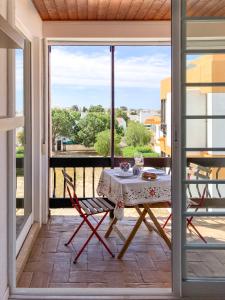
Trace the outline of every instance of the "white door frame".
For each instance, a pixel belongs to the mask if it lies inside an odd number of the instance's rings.
[[[173,13],[172,28],[173,35],[172,36],[172,76],[172,95],[173,99],[172,116],[172,134],[173,156],[172,160],[173,168],[172,188],[173,208],[174,212],[173,219],[173,252],[172,257],[173,267],[173,293],[170,292],[170,289],[120,289],[95,289],[91,288],[85,289],[53,289],[49,288],[39,289],[24,289],[12,288],[11,293],[12,297],[16,298],[31,299],[37,299],[45,296],[45,299],[51,299],[55,296],[59,298],[68,299],[80,299],[85,296],[86,299],[107,299],[119,299],[129,297],[129,299],[179,299],[182,293],[181,268],[181,218],[180,214],[181,208],[181,185],[179,180],[173,180],[173,178],[180,178],[180,158],[181,154],[180,147],[181,138],[180,127],[180,98],[181,93],[180,88],[181,63],[180,56],[180,25],[180,16],[179,12],[180,8],[180,0],[172,0]],[[48,109],[48,70],[47,66],[48,60],[48,40],[45,39],[43,49],[45,63],[44,68],[44,83],[45,83],[43,107],[45,111],[44,132],[42,139],[43,171],[46,175],[46,168],[48,168],[48,147],[47,143],[48,139],[47,133],[48,127],[48,115],[46,112]],[[46,221],[47,215],[46,209],[48,208],[48,181],[45,176],[42,181],[46,188],[43,188],[43,208],[44,222]],[[78,45],[78,44],[87,45],[94,44],[99,41],[93,42],[93,39],[80,39],[72,43]],[[144,45],[156,44],[155,41],[141,39],[140,45]],[[117,41],[113,40],[113,45],[123,45],[127,42]],[[137,39],[129,40],[128,44],[138,44]],[[53,44],[59,44],[59,41],[49,41]],[[105,46],[106,42],[101,39],[101,43]],[[165,45],[165,40],[161,43]],[[66,43],[60,40],[62,44]],[[106,41],[111,44],[110,40]]]

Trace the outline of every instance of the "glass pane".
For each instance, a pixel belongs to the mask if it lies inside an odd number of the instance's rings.
[[[186,15],[189,17],[210,17],[221,16],[225,17],[225,1],[223,0],[200,0],[196,1],[190,0],[186,0]]]
[[[214,277],[224,277],[225,275],[225,250],[203,250],[199,249],[201,250],[187,250],[186,253],[186,278],[184,279],[191,278],[196,278],[201,277],[205,278],[210,277],[216,278]]]
[[[23,127],[16,129],[16,227],[17,237],[23,227],[24,223],[26,220],[25,212],[24,193],[24,150],[25,146],[24,139],[24,127]]]
[[[225,115],[225,87],[187,87],[186,90],[186,115],[203,115],[208,116]]]
[[[186,35],[187,33],[186,48],[189,50],[199,50],[206,49],[207,51],[214,50],[224,50],[225,48],[224,34],[225,26],[225,19],[221,20],[205,21],[204,20],[196,21],[187,21],[186,24]]]
[[[187,120],[186,121],[186,147],[189,148],[225,148],[225,139],[222,138],[221,133],[221,129],[225,127],[225,119],[189,119]]]
[[[16,128],[16,231],[18,236],[24,225],[32,210],[32,205],[31,182],[31,171],[30,160],[28,159],[27,152],[28,146],[25,142],[25,132],[24,127]]]
[[[16,69],[16,92],[16,114],[17,116],[24,115],[24,53],[22,49],[16,49],[15,61]]]
[[[110,75],[111,64],[110,57],[110,48],[107,46],[53,46],[51,53],[51,92],[52,134],[52,152],[53,156],[87,157],[95,156],[108,156],[110,149],[109,141],[110,141],[110,83],[111,82]]]
[[[193,218],[188,216],[187,220],[186,241],[187,244],[191,244],[200,243],[205,244],[207,241],[207,244],[212,243],[216,244],[217,243],[225,243],[225,217],[217,217],[219,216],[213,217],[198,217],[194,216]],[[211,213],[216,210],[214,209],[210,209],[209,213],[210,211]],[[225,207],[223,210],[225,211]]]
[[[223,71],[222,71],[225,67],[225,54],[200,54],[196,55],[186,55],[186,83],[206,83],[225,82],[225,75]],[[193,89],[205,94],[213,93],[224,93],[225,87],[204,87],[200,88]]]
[[[133,158],[136,154],[140,153],[145,157],[160,157],[162,152],[166,156],[171,154],[170,129],[169,125],[171,117],[171,86],[170,82],[171,70],[171,47],[167,46],[117,46],[115,49],[115,91],[116,131],[117,135],[115,136],[116,154],[118,156]],[[168,124],[167,137],[163,136],[162,125]]]

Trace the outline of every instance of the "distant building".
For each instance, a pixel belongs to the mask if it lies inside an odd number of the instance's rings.
[[[140,119],[139,114],[134,114],[136,115],[132,114],[129,114],[128,116],[131,122],[132,121],[139,122]]]
[[[197,86],[193,87],[188,87],[186,103],[187,103],[186,112],[187,115],[225,115],[225,109],[224,101],[225,95],[225,87],[221,86]],[[187,123],[186,146],[191,148],[194,147],[203,148],[220,147],[224,147],[224,139],[221,138],[221,128],[223,131],[225,127],[224,120],[220,119],[190,119]],[[187,82],[194,83],[192,82],[201,83],[225,82],[225,72],[220,71],[225,69],[225,54],[216,54],[214,55],[203,55],[194,60],[188,62],[186,78],[187,78]],[[161,136],[160,140],[162,153],[166,155],[171,155],[171,78],[165,78],[161,83],[160,95],[161,101]],[[218,152],[195,151],[195,153],[191,153],[191,155],[201,156],[214,155],[224,155],[224,152]]]
[[[152,110],[140,110],[139,118],[139,122],[143,124],[145,123],[145,120],[151,116],[155,116],[159,115],[158,116],[160,115],[158,111]]]
[[[147,118],[146,118],[144,122],[145,127],[149,128],[153,133],[153,136],[152,141],[151,141],[154,146],[154,151],[158,153],[160,153],[161,152],[159,140],[160,139],[160,135],[161,131],[160,132],[161,126],[161,120],[160,116],[151,116]]]

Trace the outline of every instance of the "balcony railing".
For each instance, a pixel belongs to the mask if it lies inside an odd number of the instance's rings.
[[[105,168],[111,168],[113,163],[110,157],[83,157],[79,158],[75,157],[51,157],[49,160],[50,173],[49,190],[49,208],[60,208],[71,207],[69,199],[66,193],[65,184],[61,170],[63,169],[69,172],[76,184],[76,188],[79,198],[92,197],[97,196],[96,191],[101,172]],[[217,158],[211,158],[199,157],[191,158],[187,158],[187,167],[192,163],[202,166],[214,168],[214,173],[215,179],[221,179],[225,171],[225,159]],[[144,167],[167,168],[171,168],[171,158],[167,157],[163,157],[159,158],[144,158]],[[16,158],[17,176],[23,176],[19,169],[23,170],[23,158]],[[134,160],[130,158],[114,158],[114,167],[118,167],[120,162],[124,160],[128,161],[132,164],[134,164]],[[216,185],[218,192],[219,199],[224,198],[218,189],[218,185]],[[24,199],[17,199],[18,205],[20,207],[22,203],[19,203]]]
[[[79,198],[92,197],[96,197],[96,190],[98,182],[100,177],[101,171],[105,168],[111,168],[113,163],[110,157],[86,157],[79,158],[63,157],[51,157],[49,163],[51,170],[50,199],[50,203],[49,204],[50,208],[71,207],[71,204],[66,194],[65,185],[61,171],[63,169],[69,171],[74,180],[76,184],[76,188]],[[144,158],[144,166],[148,167],[165,168],[170,168],[171,162],[171,158]],[[134,165],[134,159],[128,158],[114,158],[114,167],[118,167],[120,162],[125,160]],[[57,190],[59,184],[61,188]]]

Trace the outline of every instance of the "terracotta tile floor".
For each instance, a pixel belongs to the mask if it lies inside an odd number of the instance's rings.
[[[48,224],[43,226],[35,243],[28,261],[18,283],[18,287],[91,287],[171,287],[171,279],[170,251],[161,238],[156,233],[148,231],[144,225],[142,225],[127,252],[122,260],[111,258],[96,238],[93,238],[76,264],[72,264],[75,254],[90,232],[86,226],[78,233],[73,242],[68,248],[63,245],[71,235],[74,229],[80,221],[80,216],[70,216],[65,210],[60,212],[65,216],[52,215]],[[120,223],[120,229],[126,235],[128,234],[136,220],[136,212],[132,209],[127,210],[125,218]],[[116,255],[124,244],[114,232],[108,240],[108,244]],[[99,233],[104,234],[108,226],[109,218],[101,225]]]
[[[36,241],[24,270],[18,283],[18,287],[113,287],[171,287],[171,263],[170,258],[171,254],[164,242],[155,232],[149,232],[143,224],[122,260],[115,259],[111,258],[96,238],[93,238],[76,264],[73,264],[73,259],[76,253],[90,232],[86,226],[81,230],[69,247],[65,247],[64,244],[71,235],[74,229],[80,223],[80,217],[73,215],[73,210],[69,209],[64,209],[60,210],[53,210],[48,224],[43,226]],[[225,276],[225,250],[189,250],[186,251],[187,263],[187,273],[189,277],[214,276]],[[225,218],[194,218],[194,223],[203,236],[205,237],[208,243],[225,243]],[[124,235],[128,235],[137,218],[137,214],[134,209],[125,209],[125,218],[120,222],[119,227]],[[114,232],[108,240],[108,244],[116,255],[124,244]],[[196,235],[188,231],[188,243],[203,243]],[[163,209],[156,212],[159,217],[160,222],[163,222],[168,214],[167,210]],[[99,233],[104,234],[108,226],[109,218],[101,225]],[[168,224],[167,231],[171,228]]]

